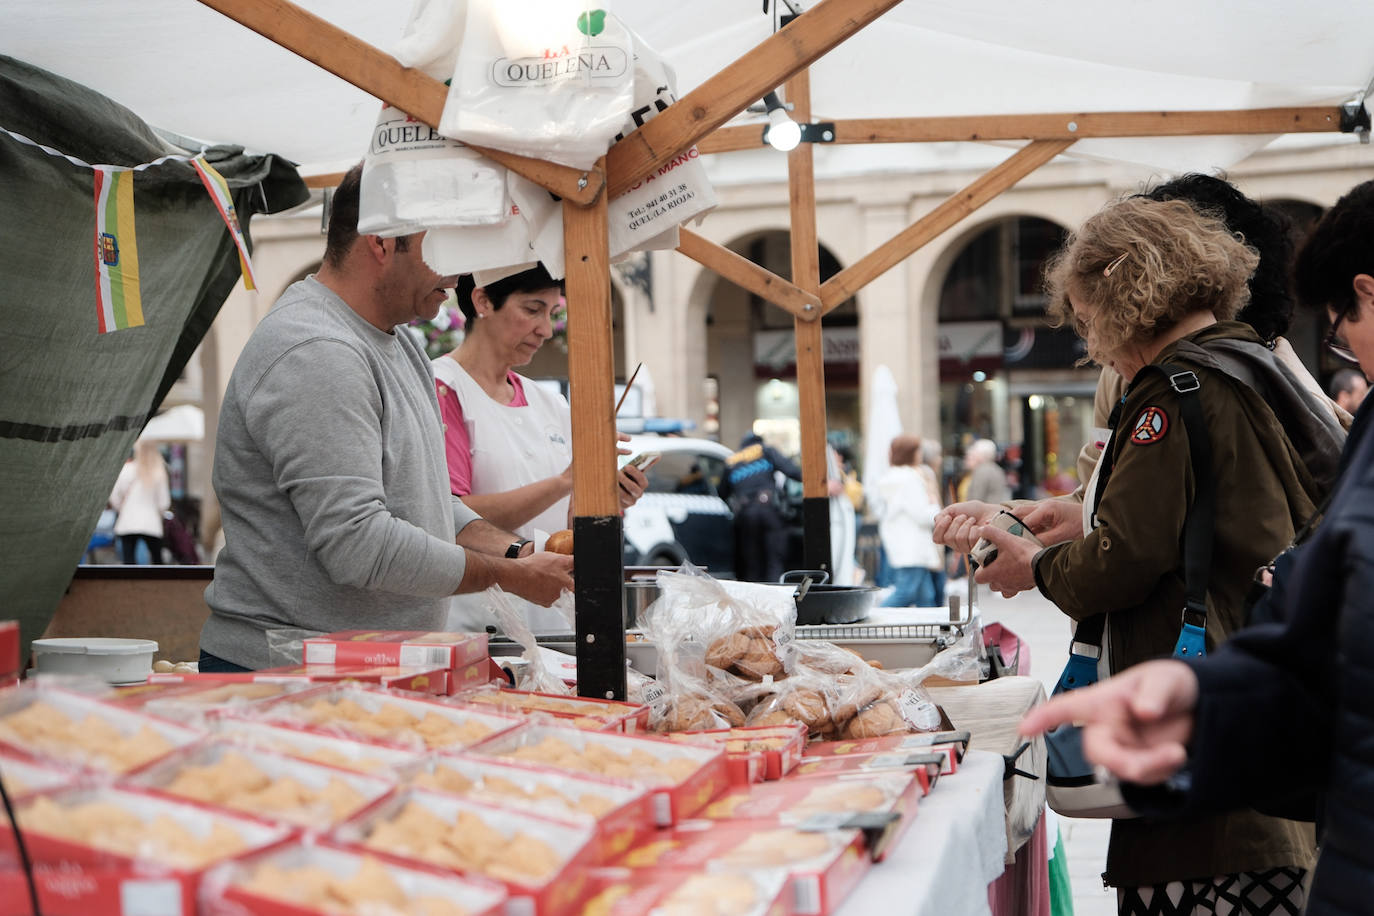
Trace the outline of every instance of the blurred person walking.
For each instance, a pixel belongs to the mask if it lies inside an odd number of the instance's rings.
[[[904,435],[895,438],[890,445],[889,466],[877,484],[880,492],[879,532],[889,566],[894,590],[882,603],[888,607],[931,607],[937,602],[931,567],[941,559],[942,550],[931,540],[934,521],[939,505],[931,494],[927,481],[918,468],[921,444],[919,437]]]
[[[163,564],[163,513],[171,507],[169,478],[165,464],[155,443],[145,440],[135,442],[134,454],[122,467],[110,498],[110,505],[118,512],[113,531],[118,540],[122,562],[127,565],[137,565],[137,548],[140,541],[146,545],[153,565]]]

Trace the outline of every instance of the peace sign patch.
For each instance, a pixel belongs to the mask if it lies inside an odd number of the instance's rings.
[[[1131,442],[1137,445],[1147,445],[1162,441],[1169,427],[1168,416],[1162,409],[1156,406],[1148,406],[1139,414],[1132,427]]]

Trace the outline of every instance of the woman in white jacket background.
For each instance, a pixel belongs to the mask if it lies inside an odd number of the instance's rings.
[[[940,564],[940,551],[932,538],[935,515],[941,507],[918,468],[921,443],[919,437],[903,435],[893,439],[889,451],[889,467],[879,479],[879,533],[891,572],[894,590],[882,604],[889,607],[933,607],[938,601],[932,569]]]

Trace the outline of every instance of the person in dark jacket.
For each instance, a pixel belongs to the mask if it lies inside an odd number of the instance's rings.
[[[1085,502],[1083,537],[1043,549],[988,525],[982,534],[998,546],[998,558],[977,573],[977,580],[1003,592],[1034,586],[1075,621],[1106,614],[1104,651],[1114,671],[1171,653],[1178,639],[1185,600],[1183,532],[1203,484],[1194,474],[1192,430],[1184,421],[1182,397],[1193,388],[1211,444],[1204,468],[1216,491],[1206,597],[1206,643],[1212,650],[1244,624],[1244,602],[1254,571],[1285,547],[1316,508],[1315,485],[1273,413],[1254,389],[1217,367],[1210,352],[1223,342],[1260,340],[1251,328],[1233,320],[1247,297],[1246,282],[1258,258],[1213,216],[1201,214],[1185,202],[1135,198],[1116,202],[1089,218],[1046,271],[1051,317],[1073,322],[1092,358],[1115,369],[1130,383]],[[1119,912],[1128,916],[1193,914],[1239,899],[1239,913],[1298,913],[1315,843],[1311,826],[1243,810],[1170,821],[1125,817],[1113,821],[1104,880],[1118,889]]]
[[[1067,693],[1027,715],[1020,729],[1031,736],[1071,721],[1083,723],[1085,756],[1124,780],[1125,798],[1135,809],[1154,816],[1185,815],[1250,806],[1321,820],[1322,850],[1308,893],[1306,916],[1353,916],[1374,910],[1374,686],[1374,601],[1374,435],[1368,403],[1358,411],[1342,456],[1342,469],[1328,511],[1314,535],[1286,556],[1263,603],[1280,605],[1269,623],[1248,628],[1204,660],[1146,662],[1096,686]],[[1363,183],[1344,196],[1320,221],[1300,253],[1296,267],[1296,289],[1302,305],[1325,310],[1333,323],[1325,341],[1333,353],[1356,360],[1367,374],[1374,371],[1374,182]]]
[[[760,436],[751,432],[743,437],[739,450],[728,457],[719,492],[728,501],[734,513],[736,562],[735,573],[740,581],[777,582],[783,574],[787,550],[787,532],[779,503],[775,472],[795,480],[801,481],[801,470],[773,448],[764,444]]]

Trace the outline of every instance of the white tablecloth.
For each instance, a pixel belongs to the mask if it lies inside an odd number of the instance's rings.
[[[931,793],[920,801],[915,821],[884,862],[875,864],[854,892],[835,913],[840,916],[988,916],[988,884],[1003,874],[1006,839],[1002,781],[1004,760],[996,753],[970,750],[957,774],[942,776]]]

